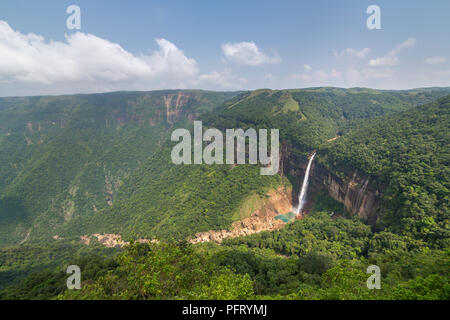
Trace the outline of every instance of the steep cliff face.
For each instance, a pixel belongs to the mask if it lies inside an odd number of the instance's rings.
[[[381,200],[381,189],[370,181],[370,179],[357,170],[347,173],[347,176],[343,179],[337,176],[315,160],[312,164],[310,175],[310,182],[305,209],[306,212],[312,207],[314,196],[319,190],[326,189],[331,197],[343,204],[343,208],[352,215],[356,215],[371,225],[375,225],[379,215]],[[292,197],[294,206],[298,205],[298,194],[304,175],[309,160],[304,157],[300,157],[290,152],[289,146],[283,146],[282,151],[282,157],[281,161],[284,175],[288,175],[294,178],[298,186],[294,188]]]
[[[176,94],[168,94],[163,97],[164,101],[164,104],[166,108],[166,121],[171,124],[179,120],[183,117],[191,118],[192,114],[187,114],[186,108],[182,108],[188,105],[194,98],[193,94],[189,93],[179,92]]]
[[[338,177],[320,164],[315,164],[311,172],[311,182],[313,185],[313,189],[327,189],[331,197],[342,203],[346,211],[361,218],[369,224],[374,225],[378,218],[382,195],[379,187],[371,183],[370,179],[356,170],[349,176],[344,179]]]

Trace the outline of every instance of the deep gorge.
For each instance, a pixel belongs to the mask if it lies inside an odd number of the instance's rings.
[[[352,215],[356,215],[364,221],[374,227],[379,219],[379,215],[381,208],[382,189],[378,186],[371,182],[370,178],[355,169],[347,171],[344,180],[324,166],[319,160],[321,155],[319,153],[317,158],[313,161],[311,166],[309,188],[306,197],[305,212],[308,212],[314,204],[314,195],[324,188],[332,198],[343,204],[342,208],[342,212],[335,212],[340,214],[344,213],[344,210]],[[281,174],[292,178],[290,179],[294,186],[292,190],[293,207],[297,207],[298,196],[308,163],[308,158],[298,156],[291,152],[288,147],[284,146],[282,154],[282,169]]]

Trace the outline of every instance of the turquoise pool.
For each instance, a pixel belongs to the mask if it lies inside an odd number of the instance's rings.
[[[295,213],[292,212],[288,212],[288,213],[275,216],[275,219],[277,219],[281,220],[286,223],[287,223],[295,219]]]

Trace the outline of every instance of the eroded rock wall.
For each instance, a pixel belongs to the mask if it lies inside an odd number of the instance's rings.
[[[305,206],[306,212],[313,204],[314,194],[323,189],[326,189],[331,197],[343,204],[343,208],[352,215],[356,215],[368,223],[374,226],[378,219],[381,203],[382,189],[362,173],[357,170],[347,172],[345,178],[341,178],[326,168],[315,159],[312,164],[310,175],[310,184],[308,189],[307,202]],[[289,175],[294,178],[295,182],[299,184],[294,190],[293,199],[293,206],[299,205],[297,204],[298,191],[301,186],[308,162],[308,158],[296,156],[290,151],[288,146],[283,146],[282,158],[283,170],[283,175]]]
[[[311,181],[315,189],[327,189],[331,197],[342,203],[346,211],[361,218],[369,224],[373,225],[377,222],[381,201],[381,193],[380,188],[373,183],[370,179],[363,174],[355,170],[344,179],[338,177],[333,173],[328,170],[321,164],[315,164],[311,172]]]

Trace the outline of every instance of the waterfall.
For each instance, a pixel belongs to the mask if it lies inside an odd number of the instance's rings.
[[[314,157],[316,153],[314,152],[309,161],[307,168],[305,172],[305,176],[304,177],[303,182],[299,196],[299,203],[296,211],[296,215],[299,215],[305,203],[307,189],[308,187],[309,174],[312,162]]]

